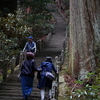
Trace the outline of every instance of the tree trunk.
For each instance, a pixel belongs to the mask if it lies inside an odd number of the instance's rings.
[[[87,73],[93,71],[95,68],[96,66],[95,53],[96,55],[95,50],[96,52],[98,48],[100,51],[100,0],[70,0],[70,28],[69,45],[69,68],[71,68],[72,74],[76,78],[80,79],[84,79],[86,77]]]

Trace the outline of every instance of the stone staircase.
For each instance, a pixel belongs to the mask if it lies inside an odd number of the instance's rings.
[[[0,85],[0,100],[22,100],[23,99],[22,95],[21,84],[18,82],[17,77],[18,73],[19,75],[19,70],[20,69],[16,70],[14,74],[13,74],[8,77],[7,82],[2,82]],[[40,91],[37,87],[37,84],[38,82],[36,78],[34,79],[33,90],[31,94],[32,95],[29,100],[40,100]]]
[[[35,60],[38,67],[41,63],[41,62],[45,60],[46,56],[51,56],[54,60],[55,56],[61,55],[60,54],[62,49],[63,41],[65,37],[66,25],[67,25],[66,22],[59,13],[58,10],[54,8],[52,9],[55,9],[55,12],[52,12],[52,13],[56,20],[56,26],[54,32],[56,33],[52,34],[52,35],[48,42],[47,41],[47,45],[37,56],[36,54]],[[13,73],[13,74],[8,77],[7,82],[2,82],[0,85],[0,100],[23,100],[21,88],[21,84],[18,82],[17,77],[19,73],[19,69],[17,70]],[[40,91],[41,90],[37,89],[37,82],[38,82],[36,78],[34,79],[33,90],[31,96],[29,99],[30,100],[40,100]]]

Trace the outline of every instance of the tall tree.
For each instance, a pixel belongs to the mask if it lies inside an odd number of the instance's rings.
[[[70,0],[70,29],[69,46],[69,69],[70,67],[73,75],[74,76],[79,79],[84,79],[86,77],[87,73],[92,71],[96,68],[98,59],[98,55],[99,57],[100,55],[98,52],[100,52],[100,0]]]

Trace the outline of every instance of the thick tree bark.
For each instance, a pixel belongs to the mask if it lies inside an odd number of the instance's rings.
[[[95,52],[97,48],[100,50],[100,0],[70,0],[70,29],[69,46],[69,66],[71,69],[73,76],[80,79],[84,79],[87,73],[93,71],[95,69],[96,65],[95,56]]]

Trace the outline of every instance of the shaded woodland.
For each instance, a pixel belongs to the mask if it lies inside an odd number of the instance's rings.
[[[100,48],[100,0],[69,0],[71,1],[65,0],[56,0],[55,4],[61,11],[67,20],[67,24],[70,26],[66,26],[68,30],[66,31],[68,32],[67,41],[65,52],[65,62],[66,64],[67,62],[65,75],[66,89],[67,87],[65,96],[68,100],[72,99],[73,100],[86,100],[88,97],[88,100],[100,100]],[[50,3],[50,0],[46,0],[42,1],[40,0],[36,1],[36,0],[31,1],[23,0],[19,3],[19,7],[21,4],[22,8],[23,9],[19,9],[16,0],[1,0],[0,3],[0,30],[1,28],[0,35],[0,62],[1,68],[6,59],[8,61],[11,59],[12,55],[19,55],[19,52],[22,48],[24,43],[25,43],[27,35],[33,35],[31,36],[35,37],[35,41],[37,41],[50,32],[53,32],[55,21],[51,14],[51,11],[48,9],[47,4]]]

